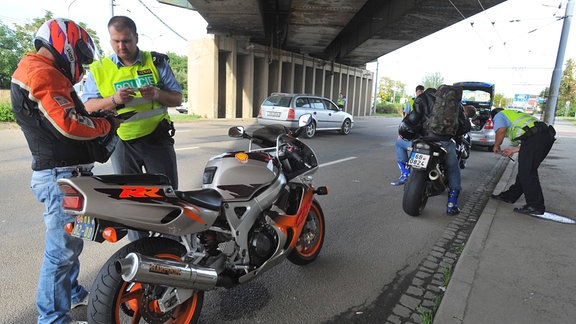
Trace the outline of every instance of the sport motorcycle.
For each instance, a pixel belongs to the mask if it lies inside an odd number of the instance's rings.
[[[409,154],[408,166],[411,170],[410,174],[404,186],[402,205],[404,212],[411,216],[420,216],[425,207],[429,197],[440,195],[445,191],[448,185],[448,179],[445,166],[446,150],[439,141],[435,141],[428,138],[419,138],[412,141],[412,145],[408,152]],[[460,168],[464,170],[468,158],[470,154],[470,148],[469,133],[467,133],[455,141],[456,151]]]
[[[325,233],[324,213],[315,196],[328,194],[328,188],[324,186],[314,187],[312,175],[318,168],[318,160],[312,149],[298,139],[298,135],[312,122],[311,114],[299,117],[299,129],[292,130],[280,125],[272,125],[257,129],[250,136],[242,126],[229,128],[229,137],[249,139],[248,150],[224,153],[211,158],[205,166],[202,189],[187,191],[174,190],[166,176],[157,174],[113,175],[81,174],[71,178],[57,180],[64,195],[63,206],[66,212],[76,216],[74,222],[67,224],[66,229],[71,235],[95,242],[118,242],[131,230],[148,232],[149,236],[124,245],[108,259],[97,274],[90,293],[87,313],[89,323],[138,323],[143,321],[150,323],[196,323],[200,317],[205,292],[216,288],[231,288],[249,281],[286,259],[297,265],[307,265],[317,258],[323,245]]]

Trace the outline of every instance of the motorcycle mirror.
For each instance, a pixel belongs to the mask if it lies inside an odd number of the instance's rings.
[[[243,126],[235,126],[230,128],[229,127],[228,136],[231,137],[243,137],[245,130]]]
[[[299,128],[305,127],[309,126],[312,120],[312,115],[309,113],[308,113],[300,116],[298,122]]]

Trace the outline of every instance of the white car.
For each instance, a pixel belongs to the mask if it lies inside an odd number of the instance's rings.
[[[313,137],[317,131],[334,130],[338,131],[343,135],[349,134],[353,126],[354,121],[352,115],[339,108],[335,103],[328,99],[318,96],[303,94],[274,93],[262,103],[258,116],[258,124],[263,125],[280,124],[292,129],[298,128],[298,119],[302,114],[310,113],[313,118],[313,122],[308,126],[304,135],[309,138]]]

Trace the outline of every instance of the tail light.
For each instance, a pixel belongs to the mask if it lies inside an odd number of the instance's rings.
[[[295,113],[294,109],[290,108],[288,112],[288,114],[287,119],[295,119]]]
[[[262,117],[262,109],[260,109],[258,115],[258,117]]]
[[[484,127],[484,129],[494,129],[494,125],[491,119],[488,119],[485,124]]]
[[[64,194],[62,202],[62,207],[66,210],[74,210],[78,211],[82,210],[84,203],[84,198],[82,194],[77,190],[73,187],[67,184],[60,184],[60,189]]]

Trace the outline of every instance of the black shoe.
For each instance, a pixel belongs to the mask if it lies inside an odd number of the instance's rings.
[[[527,215],[536,216],[540,216],[544,214],[544,209],[538,209],[534,207],[526,205],[520,208],[515,208],[513,209],[514,211],[515,212]]]
[[[501,193],[497,195],[493,194],[490,196],[493,198],[507,203],[512,204],[516,202],[516,200],[508,197],[502,193]]]

